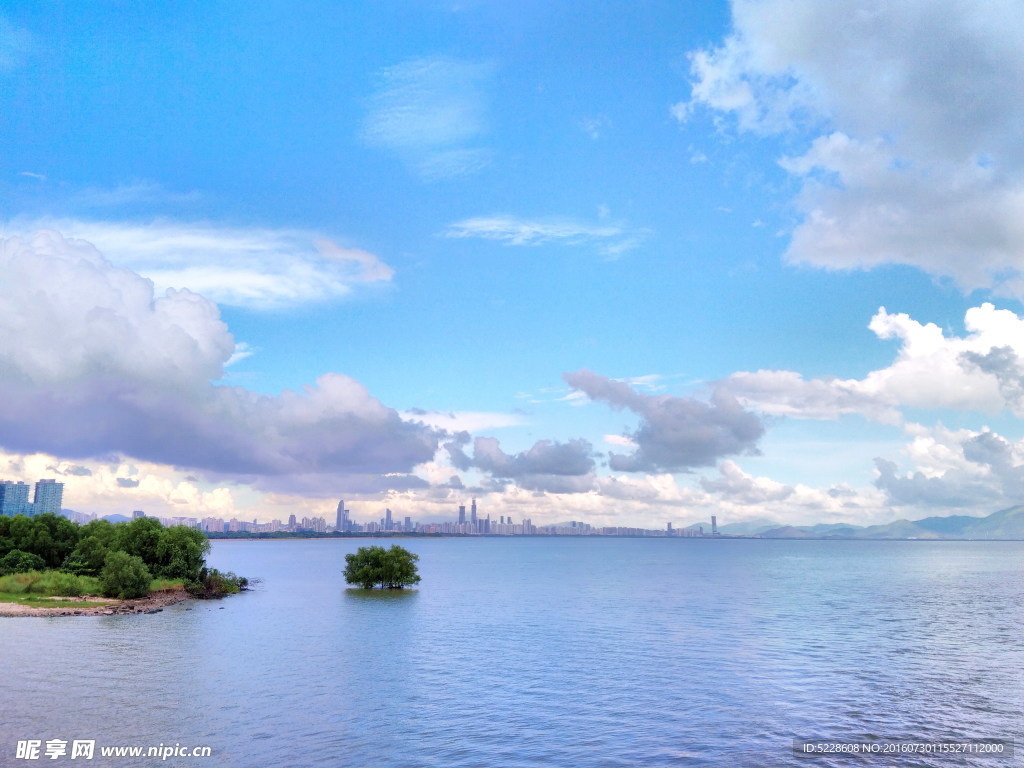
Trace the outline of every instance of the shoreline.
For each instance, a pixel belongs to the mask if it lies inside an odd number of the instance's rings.
[[[103,605],[76,608],[72,606],[52,607],[54,608],[30,606],[17,603],[0,603],[0,617],[11,617],[34,616],[44,617],[53,616],[91,616],[124,615],[162,612],[164,607],[193,599],[184,589],[157,592],[142,598],[116,599],[91,596],[71,597],[54,597],[58,600],[78,602],[91,602],[104,601]]]

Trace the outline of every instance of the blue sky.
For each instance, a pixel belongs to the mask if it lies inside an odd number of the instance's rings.
[[[0,259],[0,475],[15,480],[62,474],[71,508],[262,519],[330,510],[341,496],[369,520],[385,506],[419,519],[445,516],[474,494],[493,515],[658,526],[707,519],[871,523],[930,514],[985,514],[1018,501],[1024,477],[1021,273],[1024,156],[1015,135],[1024,107],[1018,92],[1020,9],[1008,3],[761,0],[757,2],[441,3],[6,3],[0,13]]]

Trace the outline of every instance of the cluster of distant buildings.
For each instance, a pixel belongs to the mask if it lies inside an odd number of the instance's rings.
[[[706,535],[703,527],[676,529],[669,522],[665,529],[649,529],[636,527],[614,526],[597,527],[580,520],[558,525],[535,525],[529,517],[517,522],[510,516],[500,516],[496,519],[479,516],[476,499],[472,499],[469,509],[464,505],[459,505],[457,521],[414,523],[410,516],[398,517],[388,507],[384,516],[377,521],[362,523],[354,522],[344,500],[338,502],[334,524],[330,526],[324,517],[304,517],[300,520],[292,514],[286,523],[279,520],[263,523],[215,518],[204,518],[195,525],[207,532],[242,532],[263,533],[284,532],[307,533],[406,533],[460,535],[570,535],[680,537],[702,537]],[[710,536],[719,536],[716,517],[712,516]]]
[[[268,523],[211,517],[157,517],[164,526],[185,526],[211,533],[249,532],[256,533],[292,532],[297,533],[410,533],[464,535],[578,535],[704,537],[704,526],[676,529],[669,522],[664,530],[614,526],[597,527],[585,522],[575,521],[558,525],[534,525],[528,517],[516,523],[511,516],[481,517],[474,497],[467,513],[467,505],[459,505],[457,521],[414,523],[409,515],[399,520],[389,508],[379,521],[359,523],[352,520],[343,500],[338,502],[334,526],[329,525],[324,517],[303,517],[299,520],[294,513],[284,522],[276,519]],[[30,486],[24,482],[0,481],[0,515],[36,515],[49,512],[60,514],[62,508],[63,484],[52,479],[42,479],[35,483],[32,501],[28,501]],[[86,523],[97,517],[91,514],[69,512],[68,516],[77,523]],[[710,536],[719,536],[716,517],[712,516]],[[145,512],[132,511],[132,518],[145,517]]]
[[[6,480],[0,482],[0,515],[10,516],[19,515],[33,516],[46,513],[60,514],[62,508],[63,490],[64,484],[52,479],[41,479],[35,483],[32,501],[29,501],[30,484]]]

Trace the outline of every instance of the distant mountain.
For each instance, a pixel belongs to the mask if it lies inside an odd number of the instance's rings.
[[[752,535],[776,528],[778,527],[778,523],[765,518],[756,518],[745,521],[720,525],[718,528],[721,533],[737,535]],[[710,524],[704,524],[707,530],[710,530]]]
[[[864,527],[845,524],[823,524],[811,526],[786,526],[773,528],[759,533],[763,538],[837,539],[932,539],[976,539],[987,540],[1010,539],[1024,539],[1024,504],[999,511],[985,517],[958,515],[943,517],[929,517],[914,521],[903,519],[886,524]]]
[[[109,515],[106,515],[101,518],[110,522],[113,523],[130,522],[132,518],[119,514],[113,514]]]

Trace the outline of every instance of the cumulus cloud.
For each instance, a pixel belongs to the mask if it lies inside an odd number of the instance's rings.
[[[748,406],[772,415],[817,419],[835,419],[845,414],[857,414],[882,423],[901,424],[903,408],[951,409],[992,413],[1007,409],[1018,415],[1024,414],[1024,369],[1019,358],[1024,352],[1024,318],[986,302],[965,312],[965,337],[949,337],[934,323],[921,323],[902,313],[890,313],[881,307],[868,326],[881,339],[898,339],[901,345],[893,364],[869,373],[862,379],[817,378],[809,380],[792,371],[738,372],[718,385]]]
[[[904,264],[954,279],[966,290],[988,286],[1008,294],[1024,295],[1024,275],[1018,257],[1024,243],[1024,230],[1019,213],[1024,196],[1024,152],[1017,137],[1024,114],[1024,96],[1017,85],[1024,76],[1024,52],[1018,42],[1024,32],[1024,17],[1010,0],[982,3],[965,0],[914,0],[892,4],[883,0],[847,0],[823,3],[812,0],[732,1],[733,31],[721,44],[691,53],[692,90],[690,99],[672,108],[677,118],[687,120],[703,109],[734,118],[739,129],[760,134],[790,133],[806,137],[810,146],[803,154],[781,159],[784,166],[803,186],[795,203],[802,217],[788,249],[787,259],[829,268],[866,268],[881,264]]]
[[[448,57],[436,56],[412,59],[384,70],[379,74],[379,86],[370,101],[369,110],[362,128],[362,137],[367,143],[396,153],[425,179],[446,179],[475,173],[490,163],[491,151],[477,144],[486,128],[486,99],[493,75],[493,67],[488,64],[464,61]]]
[[[409,472],[418,463],[432,459],[437,446],[437,431],[407,420],[371,396],[358,381],[330,372],[302,390],[268,397],[239,387],[215,386],[236,346],[214,303],[192,292],[171,290],[155,299],[152,284],[129,269],[115,267],[86,241],[65,239],[54,232],[41,232],[29,239],[13,238],[0,241],[0,446],[15,452],[49,452],[71,459],[113,453],[258,483],[268,489],[295,476],[345,477]]]
[[[475,217],[456,222],[442,233],[447,238],[477,238],[498,241],[511,246],[535,246],[551,242],[569,245],[593,245],[604,255],[615,256],[636,248],[651,235],[649,230],[626,228],[620,225],[604,224],[589,224],[563,219],[528,220],[506,215],[498,215],[486,217]]]
[[[725,460],[719,467],[720,476],[714,479],[702,478],[700,482],[702,488],[710,493],[718,493],[747,504],[762,504],[786,499],[793,495],[794,489],[788,485],[763,477],[758,478],[747,474],[733,461]]]
[[[462,470],[474,468],[482,470],[498,481],[512,481],[523,489],[556,493],[577,493],[591,490],[595,485],[593,450],[589,442],[581,439],[571,440],[565,443],[548,440],[537,441],[530,449],[514,454],[504,453],[497,438],[477,437],[473,442],[473,456],[466,455],[463,447],[468,441],[468,434],[445,445],[455,467]]]
[[[608,378],[584,369],[564,375],[563,379],[572,387],[586,394],[591,400],[603,402],[616,409],[627,409],[641,416],[640,426],[628,436],[638,447],[632,454],[609,453],[609,467],[618,471],[677,471],[712,465],[725,455],[755,452],[764,428],[758,416],[743,409],[734,397],[725,390],[715,389],[709,403],[694,398],[641,394],[624,382]]]
[[[1000,507],[1018,504],[1024,491],[1024,442],[1010,440],[990,430],[948,429],[941,425],[931,428],[913,424],[907,426],[913,437],[905,452],[913,467],[904,473],[891,459],[876,458],[876,487],[885,492],[889,503],[898,506],[916,506],[930,508],[962,508],[992,511]]]
[[[274,309],[312,301],[322,301],[347,296],[358,286],[390,281],[395,271],[373,254],[359,249],[343,247],[315,233],[301,230],[231,227],[166,220],[147,223],[55,219],[51,220],[16,220],[8,223],[6,229],[25,238],[42,228],[58,231],[70,238],[81,238],[96,246],[107,258],[152,280],[159,294],[169,288],[188,289],[223,304],[258,309]]]

